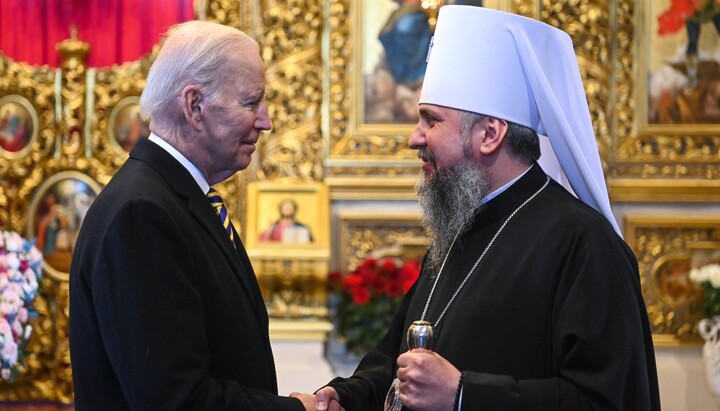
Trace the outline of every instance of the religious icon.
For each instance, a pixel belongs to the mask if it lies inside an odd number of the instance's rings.
[[[694,1],[672,0],[669,8],[660,8],[657,0],[651,3],[659,7],[652,12],[656,19],[653,23],[657,26],[657,37],[653,39],[650,62],[648,124],[677,124],[716,123],[720,122],[720,3],[716,0],[700,0]]]
[[[37,117],[33,107],[28,100],[23,97],[15,95],[0,97],[0,153],[5,152],[6,157],[16,157],[29,149],[33,138],[37,131]]]
[[[120,101],[113,109],[110,115],[110,133],[111,139],[123,152],[130,152],[139,138],[145,138],[149,136],[150,132],[148,123],[142,120],[140,114],[139,98],[135,96],[130,96]]]
[[[686,258],[675,258],[671,255],[664,258],[660,258],[653,268],[651,279],[654,288],[658,297],[667,305],[674,307],[688,306],[692,308],[697,308],[702,298],[702,293],[698,285],[693,283],[689,277],[690,265],[690,261]]]
[[[386,2],[388,7],[393,2],[395,7],[390,13],[385,23],[376,34],[378,38],[374,41],[382,45],[373,57],[377,62],[370,72],[366,74],[365,103],[365,117],[367,122],[413,122],[417,120],[417,101],[426,66],[426,56],[432,34],[427,15],[423,12],[419,0],[396,0],[392,2]]]
[[[370,123],[412,123],[418,120],[417,107],[426,66],[426,60],[432,36],[432,29],[428,15],[423,8],[423,2],[419,0],[380,0],[363,4],[367,30],[364,34],[364,55],[362,64],[365,84],[365,122]],[[482,0],[439,2],[446,4],[460,4],[482,6]],[[376,17],[386,15],[386,19]]]
[[[55,175],[48,179],[37,189],[30,206],[28,225],[28,230],[36,239],[36,247],[42,252],[45,261],[44,268],[52,275],[62,278],[66,277],[69,272],[72,255],[80,227],[91,204],[100,192],[100,185],[82,173],[71,171],[66,171]]]
[[[278,206],[279,218],[263,231],[260,235],[260,242],[276,242],[285,243],[304,244],[311,243],[313,239],[311,232],[308,226],[296,220],[298,205],[296,201],[290,198],[280,200]]]

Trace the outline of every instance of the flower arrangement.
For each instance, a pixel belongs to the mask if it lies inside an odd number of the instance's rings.
[[[703,307],[705,317],[709,318],[720,315],[720,264],[716,263],[710,263],[697,268],[693,268],[689,274],[690,279],[701,286],[704,292]]]
[[[42,255],[34,246],[33,242],[23,239],[18,233],[10,231],[0,231],[0,357],[1,361],[0,376],[3,380],[13,380],[19,372],[19,366],[23,363],[26,344],[32,333],[32,327],[29,323],[30,318],[37,315],[33,307],[33,302],[38,292],[38,282],[41,278]]]
[[[338,272],[330,273],[329,284],[339,297],[335,318],[339,334],[345,339],[347,350],[352,353],[361,355],[367,352],[375,346],[387,331],[393,313],[398,304],[417,279],[420,272],[420,265],[417,260],[411,260],[401,265],[396,264],[395,260],[388,258],[380,261],[374,258],[367,258],[351,273],[343,277]]]

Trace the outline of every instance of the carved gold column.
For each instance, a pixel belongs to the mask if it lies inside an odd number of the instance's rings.
[[[58,138],[58,145],[63,160],[62,165],[70,165],[77,157],[82,156],[83,129],[85,116],[85,96],[86,60],[90,47],[88,43],[78,40],[76,27],[71,27],[71,38],[63,41],[57,46],[57,50],[61,54],[63,75],[62,82],[62,116],[60,120],[60,134]]]

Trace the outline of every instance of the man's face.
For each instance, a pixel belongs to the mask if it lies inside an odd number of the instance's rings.
[[[295,214],[295,205],[291,202],[287,201],[287,202],[282,203],[280,207],[280,211],[281,217],[286,218],[290,218],[290,219],[294,218]]]
[[[418,155],[423,161],[423,174],[416,184],[416,191],[423,213],[421,218],[431,240],[431,245],[428,256],[432,265],[439,266],[458,232],[470,222],[477,211],[479,202],[489,191],[489,180],[487,172],[473,155],[472,138],[479,138],[474,132],[485,133],[484,129],[466,131],[462,130],[461,113],[456,110],[433,105],[421,104],[419,112],[420,116],[418,124],[410,138],[409,144],[411,148],[420,150]]]
[[[461,116],[459,111],[445,107],[427,104],[419,104],[419,121],[409,140],[409,147],[420,150],[418,155],[423,161],[422,168],[427,178],[431,178],[437,171],[442,170],[457,164],[469,155],[467,147],[461,132]]]
[[[228,171],[232,173],[246,168],[249,164],[261,131],[272,127],[264,97],[265,86],[264,65],[259,55],[251,53],[242,64],[238,61],[228,65],[223,81],[224,87],[221,92],[222,96],[214,102],[208,104],[203,114],[207,138],[207,149],[213,162],[211,166],[218,172]]]

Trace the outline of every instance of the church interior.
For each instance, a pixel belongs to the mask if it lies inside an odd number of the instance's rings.
[[[126,159],[136,140],[149,136],[148,124],[139,117],[139,101],[150,66],[158,52],[162,34],[171,25],[197,18],[238,28],[257,41],[266,67],[266,99],[273,126],[259,140],[250,166],[217,186],[251,259],[267,307],[280,393],[312,392],[337,375],[349,376],[364,345],[348,347],[336,314],[344,301],[336,284],[374,260],[390,261],[401,272],[421,260],[427,244],[414,187],[422,166],[407,140],[418,118],[417,104],[424,60],[439,7],[457,2],[497,9],[536,19],[568,32],[574,44],[614,216],[639,263],[640,281],[652,331],[663,410],[720,410],[720,371],[708,365],[713,348],[720,364],[720,327],[713,332],[699,324],[706,317],[702,300],[711,292],[691,279],[691,272],[711,263],[720,264],[720,2],[697,1],[705,11],[681,14],[675,0],[483,0],[469,1],[413,0],[3,0],[0,4],[0,194],[0,230],[19,233],[42,253],[42,268],[28,324],[32,326],[15,369],[0,379],[0,408],[17,411],[74,410],[69,335],[69,274],[73,247],[84,213]],[[400,33],[396,43],[378,41],[407,15],[420,16],[423,29]]]

